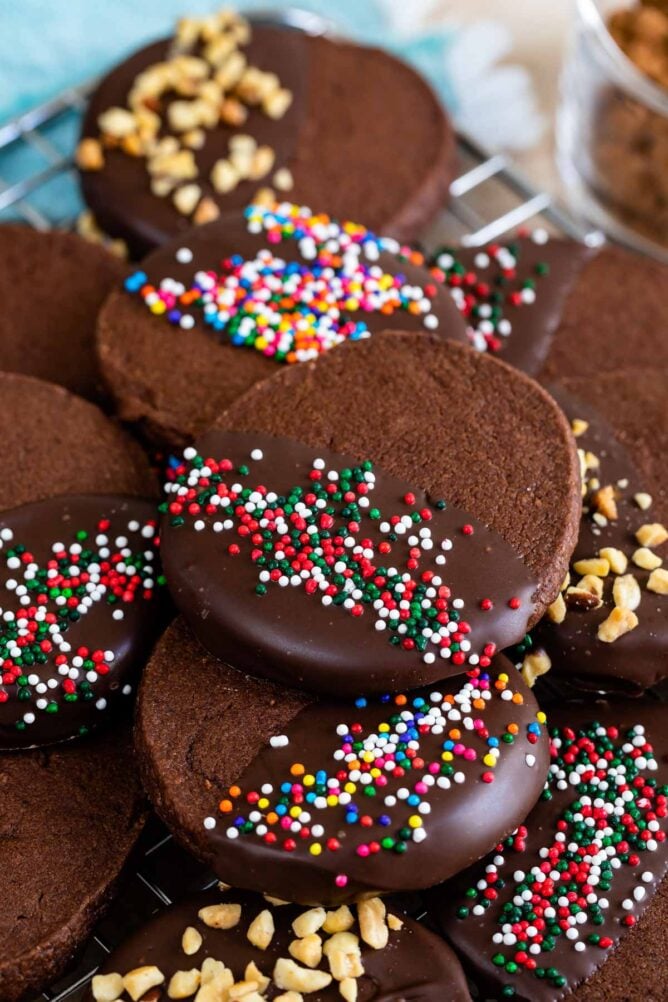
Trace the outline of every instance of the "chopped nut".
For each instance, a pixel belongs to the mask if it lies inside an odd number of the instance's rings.
[[[565,594],[565,603],[569,611],[584,612],[591,611],[598,608],[602,605],[602,601],[601,597],[591,591],[577,587],[569,587]]]
[[[627,568],[628,563],[628,559],[624,553],[617,548],[611,547],[604,547],[599,552],[600,557],[608,561],[611,571],[616,574],[624,574]]]
[[[237,169],[229,160],[219,159],[214,165],[211,171],[210,178],[215,191],[220,194],[226,194],[233,190],[238,184],[240,179],[240,175]]]
[[[249,169],[248,175],[251,180],[258,180],[266,176],[273,168],[275,161],[275,151],[270,147],[265,145],[257,148],[252,158]]]
[[[280,88],[280,81],[274,73],[267,73],[254,66],[248,66],[242,74],[236,85],[236,90],[239,97],[249,105],[258,105]]]
[[[194,968],[187,971],[177,971],[170,980],[167,991],[167,994],[170,999],[181,999],[188,998],[194,995],[200,985],[201,975],[198,969]]]
[[[652,497],[649,493],[643,492],[639,492],[634,495],[634,500],[636,504],[640,509],[644,511],[648,510],[651,506],[652,502]]]
[[[123,979],[121,975],[117,973],[112,973],[105,975],[96,975],[92,978],[91,987],[93,998],[98,1002],[117,1002],[123,992],[124,988]]]
[[[157,966],[153,965],[147,965],[132,970],[123,977],[123,984],[124,990],[128,992],[134,1002],[138,1002],[141,997],[152,988],[163,983],[165,979],[163,974]]]
[[[170,128],[177,132],[185,132],[199,127],[201,123],[200,108],[199,102],[195,101],[178,100],[173,102],[169,107],[168,112],[168,120]]]
[[[268,894],[263,895],[267,902],[275,906],[284,906],[290,904],[290,903],[286,901]]]
[[[607,618],[600,624],[597,632],[597,636],[600,641],[607,643],[611,643],[615,641],[620,637],[637,627],[638,623],[638,619],[635,613],[631,610],[618,607],[615,607]]]
[[[359,938],[351,932],[340,932],[335,934],[324,944],[323,951],[328,960],[332,975],[338,982],[349,977],[355,978],[359,977],[364,973],[359,942]]]
[[[383,949],[387,945],[389,937],[389,931],[385,920],[386,910],[384,903],[378,896],[362,901],[358,904],[358,918],[362,940],[374,949]]]
[[[646,570],[653,570],[661,566],[663,561],[661,557],[654,553],[648,548],[642,547],[635,550],[632,556],[632,561],[638,566]]]
[[[270,984],[270,980],[268,977],[264,976],[255,963],[252,960],[246,967],[244,977],[246,981],[255,981],[258,986],[258,990],[263,993]]]
[[[105,164],[104,153],[101,144],[97,139],[91,138],[85,138],[79,142],[76,152],[76,162],[80,169],[87,171],[94,171],[101,170]]]
[[[599,598],[602,598],[604,585],[603,579],[600,578],[594,575],[584,575],[577,583],[577,588],[587,591]]]
[[[578,418],[572,419],[571,425],[574,437],[578,437],[585,433],[589,427],[589,423],[585,420]]]
[[[241,999],[247,1000],[261,998],[257,991],[258,985],[256,981],[245,981],[236,982],[228,989],[227,998],[230,1002],[236,1002]]]
[[[555,600],[547,609],[547,617],[553,622],[559,624],[565,619],[566,613],[566,608],[563,596],[560,593]]]
[[[598,469],[600,465],[600,461],[598,457],[593,453],[589,451],[585,451],[585,461],[587,469]]]
[[[132,134],[124,137],[121,141],[121,149],[128,155],[134,157],[140,157],[144,155],[144,144],[137,133]]]
[[[184,133],[181,137],[182,143],[187,147],[194,150],[199,150],[204,146],[206,139],[206,134],[204,130],[200,128],[195,128]]]
[[[204,50],[204,57],[213,67],[217,67],[224,63],[236,48],[236,43],[233,37],[228,34],[219,34],[212,39],[206,46]]]
[[[275,930],[274,920],[271,911],[265,909],[259,913],[251,923],[247,933],[247,937],[251,944],[261,950],[266,950],[272,940]]]
[[[302,913],[293,921],[292,926],[294,933],[299,939],[316,932],[323,926],[326,916],[325,909],[321,907],[317,907],[308,910]]]
[[[395,931],[399,931],[403,928],[404,922],[401,918],[393,913],[389,913],[387,919],[390,930]]]
[[[101,113],[98,117],[97,123],[101,133],[116,139],[120,139],[131,134],[136,131],[136,122],[134,114],[126,109],[119,107],[112,107]]]
[[[268,187],[260,187],[255,193],[252,198],[252,204],[269,208],[272,208],[276,203],[276,196],[274,190]]]
[[[201,981],[202,985],[214,984],[229,987],[234,983],[234,978],[232,972],[225,965],[222,961],[218,961],[211,957],[207,957],[202,964],[201,969]]]
[[[539,650],[525,655],[522,666],[521,671],[522,676],[529,687],[533,687],[537,678],[549,671],[551,667],[551,660],[545,651]]]
[[[286,958],[279,958],[274,966],[273,977],[276,986],[280,989],[288,989],[307,994],[327,987],[332,981],[332,976],[326,972],[313,970],[301,967],[291,960]]]
[[[341,905],[338,909],[328,911],[322,927],[325,932],[329,934],[333,934],[337,932],[347,931],[353,927],[354,923],[354,917],[352,912],[347,905]]]
[[[658,569],[654,569],[650,575],[646,585],[647,589],[658,594],[668,594],[668,571],[662,568]]]
[[[241,916],[241,908],[240,904],[222,903],[207,906],[199,910],[198,917],[208,926],[212,928],[225,929],[231,929],[239,923]]]
[[[316,933],[312,933],[300,939],[296,939],[291,942],[288,949],[290,953],[296,960],[310,968],[314,968],[320,963],[322,956],[322,942],[320,936]]]
[[[218,218],[220,214],[220,210],[215,202],[211,198],[205,197],[201,201],[193,216],[193,222],[197,225],[201,225],[212,221]]]
[[[274,1002],[304,1002],[303,997],[300,992],[291,991],[287,992],[275,997]]]
[[[202,937],[198,930],[195,927],[189,926],[184,931],[181,942],[183,951],[186,955],[191,956],[198,952],[202,944]]]
[[[659,523],[648,523],[640,527],[636,532],[636,538],[642,546],[652,548],[660,545],[668,539],[668,531],[665,526]]]
[[[149,160],[147,165],[150,174],[167,176],[179,180],[189,180],[197,177],[198,171],[192,150],[183,149],[177,152],[164,154],[160,153]]]
[[[182,214],[187,216],[192,214],[200,199],[202,191],[200,186],[194,183],[185,185],[177,189],[173,197],[173,202],[178,211]]]
[[[356,979],[352,978],[344,978],[339,985],[339,991],[345,1002],[357,1002],[358,992],[358,987]]]
[[[280,191],[288,191],[292,189],[294,185],[294,180],[291,172],[288,168],[284,167],[277,170],[274,174],[272,180],[273,185]]]
[[[233,97],[228,97],[222,103],[219,114],[220,119],[223,123],[232,127],[239,127],[245,123],[248,117],[248,110],[239,100]]]
[[[592,500],[599,513],[603,515],[606,519],[613,521],[618,518],[618,511],[615,496],[615,491],[613,485],[606,485],[595,492],[592,498]]]
[[[574,570],[581,575],[594,575],[600,577],[606,577],[610,570],[610,566],[607,560],[599,557],[595,558],[583,559],[576,561],[573,565]]]
[[[247,62],[245,56],[239,51],[235,49],[228,57],[215,74],[215,79],[223,91],[228,91],[236,85],[242,76],[246,68]]]
[[[288,89],[283,88],[279,88],[265,97],[262,102],[262,109],[267,116],[275,120],[281,119],[284,116],[291,104],[293,95]]]
[[[159,197],[166,197],[172,192],[178,183],[176,180],[165,177],[156,177],[151,180],[150,186],[152,193]]]
[[[635,577],[631,574],[626,574],[616,578],[613,585],[613,598],[616,606],[630,610],[634,610],[639,606],[641,599],[641,593],[639,584]]]

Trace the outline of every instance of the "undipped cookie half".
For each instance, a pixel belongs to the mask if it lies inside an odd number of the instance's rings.
[[[136,737],[145,786],[156,809],[177,836],[225,882],[307,904],[328,904],[353,900],[358,893],[399,891],[427,887],[468,866],[523,818],[543,787],[548,760],[543,717],[531,692],[505,658],[496,658],[491,666],[412,693],[351,700],[319,700],[303,693],[243,675],[205,653],[180,618],[162,637],[145,672],[139,698]]]
[[[495,651],[518,642],[558,592],[576,536],[580,504],[575,450],[568,424],[552,400],[532,381],[503,364],[436,337],[381,334],[359,345],[345,345],[316,362],[285,371],[246,394],[173,467],[163,510],[162,550],[166,577],[175,602],[206,649],[239,669],[314,691],[342,695],[394,691],[426,684],[479,665],[486,667]]]
[[[101,368],[124,420],[137,422],[145,433],[163,443],[183,444],[207,428],[217,415],[255,384],[276,373],[283,365],[308,360],[346,340],[357,341],[385,329],[438,332],[439,336],[466,342],[465,325],[449,295],[430,277],[420,254],[353,223],[336,224],[329,216],[284,203],[269,209],[258,206],[226,215],[218,222],[190,231],[151,254],[105,304],[98,323],[98,350]]]
[[[355,907],[327,911],[270,903],[260,895],[241,891],[211,889],[168,909],[139,930],[112,953],[93,980],[86,1002],[100,999],[105,991],[118,985],[122,1002],[147,1000],[155,988],[173,998],[181,991],[193,997],[201,985],[212,985],[212,993],[226,987],[265,1000],[307,998],[312,1002],[335,1002],[344,998],[358,998],[367,1002],[444,1002],[471,1002],[462,968],[450,947],[430,931],[376,898]]]

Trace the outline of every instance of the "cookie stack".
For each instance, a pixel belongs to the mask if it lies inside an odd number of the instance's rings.
[[[247,22],[227,14],[180,21],[175,37],[137,53],[102,82],[91,102],[78,155],[86,197],[104,227],[147,257],[124,270],[102,251],[66,234],[39,235],[8,227],[0,280],[11,308],[0,350],[0,414],[6,475],[0,483],[0,781],[0,829],[9,863],[0,877],[0,999],[15,1002],[55,978],[90,933],[145,819],[142,792],[181,845],[211,870],[210,883],[128,936],[91,980],[88,1002],[292,1002],[504,999],[661,999],[665,982],[668,750],[661,686],[668,672],[665,439],[668,435],[665,271],[611,248],[595,252],[537,230],[478,251],[444,248],[431,259],[408,244],[441,198],[452,133],[434,98],[414,73],[385,54]],[[409,107],[414,156],[391,140]],[[39,284],[25,256],[46,261]],[[302,203],[275,200],[276,190],[292,190]],[[126,722],[134,705],[134,753]]]

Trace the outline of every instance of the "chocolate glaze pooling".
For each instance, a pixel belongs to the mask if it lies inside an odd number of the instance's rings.
[[[351,901],[361,892],[398,892],[431,886],[466,867],[517,825],[542,790],[547,768],[547,742],[534,697],[504,657],[498,657],[489,673],[476,680],[463,675],[439,684],[437,691],[424,689],[396,698],[371,697],[354,703],[317,700],[293,716],[281,734],[272,737],[229,788],[211,790],[211,814],[198,837],[204,856],[222,880],[262,890],[280,898],[313,904]],[[324,777],[353,784],[346,801],[328,805],[317,799],[320,784],[334,792]],[[372,759],[382,774],[379,782],[357,778],[349,761],[374,749]],[[288,808],[300,803],[312,818],[301,820],[299,833],[280,823],[281,802]],[[415,759],[412,767],[401,764],[401,737],[394,737],[397,727],[417,728],[407,757]],[[303,781],[303,801],[281,792],[283,784]],[[394,771],[379,761],[383,750]],[[417,836],[411,818],[422,818]],[[347,733],[364,745],[348,745]],[[382,840],[390,837],[394,844],[384,847]],[[360,820],[351,820],[350,812],[356,810]],[[369,782],[373,797],[363,793]],[[256,826],[265,826],[267,837]]]
[[[637,627],[609,644],[596,639],[598,627],[614,608],[612,592],[614,576],[610,574],[604,581],[603,603],[600,608],[588,611],[568,611],[563,623],[557,624],[544,618],[532,633],[535,643],[546,650],[553,663],[552,672],[572,682],[605,692],[624,690],[637,693],[654,685],[668,675],[668,599],[646,589],[650,573],[631,562],[631,556],[639,545],[634,534],[642,524],[663,520],[663,514],[655,503],[646,511],[642,511],[633,500],[634,494],[641,492],[655,493],[653,486],[639,471],[630,454],[618,441],[609,425],[592,406],[559,388],[552,388],[552,393],[570,420],[578,418],[588,421],[588,428],[577,440],[578,446],[600,458],[600,466],[596,474],[601,486],[627,481],[627,487],[617,487],[618,519],[600,527],[592,519],[594,510],[590,491],[585,499],[579,537],[571,562],[592,557],[603,547],[613,547],[621,550],[630,559],[626,573],[632,573],[640,585],[641,600],[636,612],[639,622]],[[655,550],[660,555],[666,555],[666,545]],[[579,576],[572,571],[572,584],[576,584]]]
[[[431,497],[374,467],[376,478],[366,511],[378,507],[381,519],[363,518],[357,540],[369,539],[376,553],[370,559],[375,568],[394,566],[404,573],[414,533],[427,525],[433,536],[433,550],[421,552],[415,579],[432,570],[451,590],[451,606],[463,600],[455,615],[470,625],[470,633],[454,636],[455,652],[448,660],[440,656],[440,647],[430,643],[424,653],[390,643],[391,629],[377,629],[378,613],[367,603],[359,616],[336,604],[323,605],[321,592],[307,595],[303,582],[283,587],[270,580],[262,597],[256,593],[261,568],[250,559],[251,545],[233,529],[215,532],[213,528],[226,509],[214,508],[211,515],[186,515],[185,522],[166,514],[162,534],[162,553],[167,580],[175,602],[202,644],[217,657],[244,671],[314,691],[342,695],[393,691],[413,687],[467,670],[468,666],[487,663],[491,644],[500,649],[520,640],[534,611],[535,577],[508,543],[473,516],[448,504],[440,511]],[[282,496],[297,484],[309,492],[311,464],[316,457],[324,461],[326,472],[356,466],[359,460],[324,449],[314,450],[296,441],[261,434],[209,431],[195,445],[199,456],[249,465],[251,472],[240,481],[252,490],[260,484]],[[380,526],[394,514],[403,515],[430,506],[434,516],[396,538],[388,555],[377,549],[389,536]],[[331,534],[348,523],[349,517],[340,514],[344,504],[337,504]],[[230,556],[229,545],[240,543],[241,555]],[[224,479],[233,485],[238,475],[231,471]],[[262,460],[250,459],[254,449],[261,449]],[[444,552],[440,546],[447,537],[453,546]],[[416,500],[408,506],[404,499],[410,491]],[[471,535],[463,533],[464,526],[474,529]],[[456,653],[461,638],[463,653]],[[508,604],[519,599],[517,609]],[[494,607],[483,608],[488,599]]]
[[[291,924],[304,910],[294,906],[271,906],[262,896],[234,890],[224,893],[217,889],[209,889],[163,912],[129,938],[106,959],[99,973],[126,973],[140,966],[155,965],[164,973],[166,986],[176,971],[199,967],[207,957],[223,961],[238,981],[242,981],[247,964],[253,962],[265,976],[270,977],[277,959],[290,957],[288,947],[295,937]],[[454,954],[445,942],[395,909],[390,910],[404,922],[402,930],[391,932],[387,947],[375,951],[361,942],[364,973],[357,981],[358,1002],[445,1002],[471,1002],[463,972]],[[241,920],[234,928],[227,930],[212,929],[198,918],[199,909],[224,902],[242,905]],[[265,952],[252,946],[246,935],[249,923],[264,909],[271,909],[276,931]],[[202,937],[202,946],[195,955],[187,956],[182,951],[181,939],[187,926],[195,927]],[[308,994],[309,1002],[340,1002],[341,996],[337,982],[333,981],[327,988]],[[281,990],[270,984],[263,996],[270,1000],[281,994]],[[328,971],[327,960],[323,959],[317,970]],[[85,1002],[94,1002],[90,990]],[[358,934],[356,923],[353,931]]]
[[[110,605],[107,590],[61,632],[65,648],[54,637],[51,649],[45,652],[44,663],[22,663],[19,678],[28,678],[28,686],[13,680],[7,663],[0,681],[0,747],[6,749],[49,744],[82,734],[103,721],[103,713],[121,704],[134,689],[134,673],[148,654],[161,622],[156,543],[154,536],[142,534],[142,527],[149,526],[157,533],[156,506],[150,501],[111,495],[62,496],[21,506],[0,514],[0,607],[3,613],[30,612],[31,606],[21,602],[21,597],[30,597],[30,578],[24,578],[25,563],[15,567],[18,557],[9,557],[8,551],[23,546],[22,562],[28,552],[39,570],[54,558],[53,545],[60,542],[67,551],[73,544],[95,551],[102,564],[105,544],[96,543],[101,520],[108,520],[109,556],[122,549],[114,540],[124,536],[133,555],[151,552],[153,563],[144,562],[149,569],[143,578],[155,581],[150,595],[140,586],[133,601],[119,600]],[[113,653],[113,660],[90,676],[89,654],[78,659],[80,648]],[[12,648],[13,641],[0,648],[0,659],[9,657],[13,664],[20,665]],[[64,607],[55,597],[45,605],[47,616],[61,613]],[[58,657],[65,658],[72,674],[65,677],[59,669]],[[4,619],[2,632],[8,637],[12,624]],[[18,642],[26,635],[19,619]],[[79,603],[90,597],[89,593],[79,594]],[[77,532],[87,533],[84,540]]]
[[[483,876],[484,865],[491,863],[492,856],[433,893],[434,907],[440,917],[443,928],[485,998],[497,999],[509,997],[501,992],[504,985],[514,988],[512,998],[529,1002],[552,1002],[565,996],[578,998],[577,985],[594,978],[614,947],[629,929],[621,921],[628,915],[636,922],[641,918],[668,872],[668,840],[658,843],[657,850],[638,853],[639,863],[614,869],[610,888],[593,887],[597,898],[608,898],[610,906],[602,909],[604,923],[596,925],[589,921],[581,926],[579,941],[586,949],[576,950],[572,941],[562,936],[556,938],[555,948],[536,957],[538,967],[555,967],[567,980],[562,988],[525,970],[513,975],[493,963],[491,958],[500,951],[508,958],[513,948],[493,942],[492,936],[500,930],[498,919],[502,906],[511,900],[516,888],[513,872],[527,873],[544,860],[538,852],[553,843],[558,818],[578,799],[579,786],[568,783],[564,791],[551,784],[552,800],[541,799],[526,820],[527,833],[524,851],[504,850],[505,865],[499,867],[498,875],[506,885],[495,884],[500,893],[482,915],[472,914],[466,919],[457,918],[457,908],[472,903],[463,893]],[[658,770],[639,769],[640,775],[659,785],[668,783],[668,741],[666,737],[666,706],[646,698],[631,702],[618,700],[560,707],[549,714],[549,727],[580,729],[595,721],[605,727],[617,728],[620,735],[614,739],[614,746],[619,749],[628,730],[638,724],[645,728],[644,737],[653,747]],[[592,944],[587,938],[592,934],[612,941],[607,948]],[[665,983],[665,970],[657,969],[655,986]],[[634,998],[632,987],[633,970],[629,970],[629,999]],[[645,892],[640,900],[633,894],[640,886]],[[660,819],[660,829],[666,831],[666,819]],[[624,900],[633,902],[630,908],[621,907]],[[601,985],[601,998],[610,998]]]

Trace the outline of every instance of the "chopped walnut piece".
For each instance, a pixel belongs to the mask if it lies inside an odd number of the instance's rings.
[[[101,144],[97,139],[91,138],[86,138],[81,140],[77,147],[75,159],[79,168],[85,171],[97,171],[103,168],[105,164],[104,153]]]
[[[320,936],[316,933],[311,933],[300,939],[295,939],[290,943],[288,948],[291,955],[298,961],[308,967],[313,968],[317,967],[322,958],[322,942]]]
[[[377,896],[360,902],[357,909],[361,939],[375,950],[382,949],[388,944],[389,932],[386,921],[386,908],[384,902]]]
[[[292,960],[285,958],[279,958],[274,966],[273,977],[275,985],[280,989],[288,989],[307,994],[311,992],[322,990],[331,984],[333,978],[329,973],[300,967]]]
[[[579,418],[574,418],[571,423],[572,430],[574,437],[579,437],[586,432],[589,426],[588,422],[584,420]]]
[[[618,518],[618,510],[615,498],[615,488],[611,485],[606,485],[595,492],[592,498],[592,500],[598,512],[604,516],[608,520],[613,521]]]
[[[338,932],[325,942],[322,953],[327,957],[332,976],[338,981],[351,977],[355,978],[359,977],[364,973],[358,936],[350,932]]]
[[[593,575],[599,577],[606,577],[610,570],[610,566],[607,560],[599,557],[597,558],[582,559],[574,562],[573,567],[576,572],[581,575]]]
[[[211,928],[224,929],[229,929],[234,927],[239,923],[241,916],[241,905],[229,903],[221,903],[207,906],[199,910],[198,916],[203,923]]]
[[[662,544],[668,539],[668,531],[664,525],[660,523],[648,523],[641,526],[635,533],[637,541],[644,547],[653,548]]]
[[[106,975],[96,975],[92,978],[91,987],[91,991],[95,1002],[117,1002],[124,990],[123,979],[119,973],[110,973]]]
[[[264,909],[253,920],[248,928],[247,937],[251,944],[261,950],[266,950],[270,944],[275,932],[275,927],[273,917],[270,910]]]
[[[668,594],[668,571],[662,568],[654,569],[650,575],[646,585],[647,589],[657,594],[663,595]]]
[[[604,547],[599,552],[600,557],[608,561],[611,571],[615,574],[624,574],[628,565],[628,558],[620,549],[612,547]]]
[[[640,547],[633,552],[632,559],[633,563],[645,570],[654,570],[662,565],[662,558],[646,547]]]
[[[634,500],[636,504],[641,510],[646,511],[651,507],[652,503],[652,497],[649,493],[643,492],[639,492],[634,495]]]
[[[617,577],[614,582],[613,587],[613,598],[616,606],[634,611],[639,605],[641,600],[641,594],[640,587],[636,578],[631,574],[626,574]]]
[[[347,905],[341,905],[338,909],[328,911],[322,927],[325,932],[329,934],[333,934],[337,932],[347,931],[353,927],[354,923],[354,917],[352,912]]]
[[[636,628],[638,624],[638,618],[633,611],[619,607],[615,607],[607,618],[600,624],[596,635],[601,642],[612,643],[625,634]]]
[[[193,996],[196,992],[200,985],[201,975],[198,969],[194,968],[188,971],[182,970],[176,972],[170,980],[167,990],[167,994],[170,999],[184,999]]]
[[[185,930],[182,937],[181,943],[183,951],[186,955],[191,956],[198,952],[202,944],[202,937],[198,930],[192,926],[188,926]]]
[[[163,984],[165,979],[163,974],[157,966],[153,965],[147,965],[132,970],[123,977],[123,985],[124,989],[130,996],[134,1002],[138,1002],[141,997],[153,987]]]

